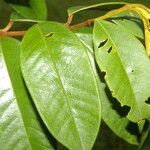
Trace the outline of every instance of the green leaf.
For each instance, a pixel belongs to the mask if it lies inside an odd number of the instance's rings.
[[[15,19],[14,20],[14,21],[17,20],[19,20],[19,18],[21,22],[23,20],[27,20],[25,19],[32,21],[30,20],[34,20],[35,22],[35,20],[39,21],[42,20],[46,20],[47,18],[47,9],[46,5],[45,0],[30,0],[29,3],[30,7],[25,6],[21,5],[17,5],[17,4],[10,3],[11,6],[19,15],[20,16],[16,15],[14,17],[14,13],[12,17],[11,15],[11,20]],[[22,18],[22,20],[21,19]]]
[[[89,27],[83,27],[85,28],[80,28],[72,31],[76,34],[76,35],[82,42],[83,43],[87,46],[85,47],[88,47],[89,52],[93,53],[93,38],[92,31],[93,33],[93,28]]]
[[[117,109],[121,109],[117,107],[119,106],[115,104],[114,105],[113,99],[106,94],[108,92],[104,91],[106,90],[106,86],[105,85],[102,87],[100,87],[100,89],[102,96],[103,97],[101,101],[102,105],[102,118],[104,121],[113,132],[118,136],[131,144],[137,145],[139,144],[138,140],[137,135],[133,134],[129,131],[127,129],[131,122],[125,117],[120,114],[119,114]]]
[[[12,21],[19,22],[41,22],[44,20],[31,19],[27,19],[20,15],[16,12],[13,12],[10,17],[11,22]]]
[[[119,14],[112,17],[111,20],[112,21],[116,24],[124,29],[125,31],[130,33],[137,37],[137,38],[144,39],[144,34],[143,25],[142,21],[137,14],[138,13],[136,13],[132,11],[127,11],[123,12]]]
[[[90,60],[91,59],[91,55],[87,46],[75,35],[70,31],[63,25],[58,23],[52,22],[47,22],[36,25],[29,30],[25,36],[23,40],[21,45],[22,49],[21,54],[21,66],[24,78],[27,85],[37,108],[43,120],[48,128],[55,138],[69,149],[78,150],[87,150],[92,148],[98,132],[100,124],[101,112],[99,91],[95,71]]]
[[[125,29],[126,32],[128,32],[141,39],[144,39],[144,33],[141,26],[141,29],[140,27],[141,23],[137,22],[137,23],[132,20],[124,19],[120,20],[113,20],[113,22],[114,22],[121,27]]]
[[[122,106],[126,105],[130,107],[130,110],[127,116],[129,120],[134,122],[138,122],[146,118],[150,120],[150,106],[147,101],[150,95],[149,88],[150,90],[150,61],[148,55],[147,55],[144,47],[138,39],[134,35],[130,34],[123,29],[119,26],[109,22],[100,20],[96,20],[94,27],[94,40],[95,52],[96,60],[102,72],[106,72],[105,79],[110,90],[113,96],[118,99]]]
[[[43,127],[40,121],[39,122],[39,117],[35,112],[35,110],[24,85],[21,74],[20,70],[20,66],[19,62],[20,58],[19,43],[17,40],[9,38],[0,38],[0,145],[1,149],[5,149],[9,150],[16,149],[20,150],[27,149],[42,149],[44,150],[49,149],[53,149],[47,137]]]
[[[103,120],[112,131],[118,136],[131,144],[137,145],[139,144],[138,140],[137,135],[133,134],[129,131],[127,129],[130,123],[130,121],[125,117],[121,116],[115,108],[118,107],[112,101],[112,97],[108,96],[108,92],[104,91],[106,90],[106,86],[104,85],[105,84],[100,82],[102,81],[98,79],[100,83],[99,86],[99,88],[101,95],[102,114],[102,118]],[[94,53],[93,52],[93,37],[91,28],[90,28],[84,27],[86,28],[80,28],[76,30],[73,30],[73,32],[77,35],[80,40],[82,40],[87,47],[89,47],[90,52]],[[98,70],[99,74],[99,76],[103,76],[102,75]],[[139,29],[136,28],[135,31],[137,32]],[[96,71],[96,66],[94,66],[93,67]],[[101,141],[98,142],[101,143]]]
[[[99,9],[100,9],[104,7],[105,5],[105,9],[107,7],[108,9],[108,6],[115,5],[113,6],[120,5],[120,6],[125,5],[129,3],[123,2],[108,2],[106,3],[100,3],[92,5],[86,6],[79,6],[71,7],[67,10],[68,14],[68,16],[70,16],[81,11],[91,9],[96,9],[94,8]]]

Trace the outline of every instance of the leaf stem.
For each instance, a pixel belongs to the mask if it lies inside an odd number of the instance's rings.
[[[66,23],[65,22],[65,26],[67,26],[67,27],[71,24],[73,19],[73,15],[69,16]]]
[[[10,30],[14,23],[14,21],[10,21],[5,28],[1,29],[1,31],[8,32],[6,31]]]
[[[4,37],[5,36],[5,37],[16,37],[16,36],[23,36],[25,34],[26,31],[9,31],[12,27],[14,23],[14,21],[11,21],[6,25],[6,27],[2,29],[0,29],[0,37]],[[8,31],[9,31],[9,32]]]
[[[0,36],[3,37],[10,37],[23,36],[24,35],[26,31],[13,31],[7,32],[0,30]]]

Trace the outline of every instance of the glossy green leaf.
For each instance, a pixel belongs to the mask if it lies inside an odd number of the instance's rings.
[[[99,89],[101,94],[102,115],[102,118],[103,120],[112,131],[118,136],[131,144],[137,145],[139,144],[138,140],[137,135],[133,134],[129,131],[127,129],[130,123],[130,122],[125,116],[121,116],[118,112],[118,108],[120,112],[122,107],[115,104],[114,104],[112,100],[113,100],[112,97],[108,96],[106,91],[106,87],[103,82],[102,84],[100,79],[98,79],[100,83],[99,85]],[[81,29],[74,30],[74,32],[78,37],[79,38],[83,41],[86,46],[89,47],[90,52],[94,53],[93,52],[93,40],[92,42],[93,37],[92,33],[91,28],[79,28]],[[99,76],[103,76],[102,75],[98,70],[99,74]],[[139,29],[136,28],[135,31],[137,32]],[[96,66],[94,66],[93,67],[96,71]],[[101,144],[101,141],[98,142]],[[126,27],[127,26],[123,27],[126,28]],[[144,139],[143,140],[144,142]]]
[[[34,149],[48,150],[53,149],[47,137],[43,127],[39,119],[39,117],[36,113],[30,98],[26,90],[26,88],[22,79],[19,62],[20,58],[19,42],[17,40],[9,38],[0,38],[0,149],[3,150],[10,150],[15,149],[20,150],[27,149],[29,150]]]
[[[118,5],[122,6],[127,4],[129,3],[123,2],[109,2],[105,3],[100,3],[92,5],[86,6],[79,6],[71,7],[67,10],[68,14],[68,16],[70,16],[81,11],[91,9],[96,9],[94,8],[99,9],[97,8],[101,9],[100,8],[105,6],[105,7],[109,8],[107,7],[110,6],[114,5],[114,6]]]
[[[150,93],[149,88],[150,90],[150,61],[148,57],[144,47],[140,41],[131,34],[130,34],[116,24],[105,21],[100,20],[96,20],[94,27],[94,40],[95,52],[96,60],[101,70],[106,73],[105,78],[108,86],[113,96],[120,102],[122,106],[126,105],[130,107],[130,110],[127,116],[129,120],[135,122],[139,122],[146,118],[150,120],[150,106],[147,100],[149,99]]]
[[[132,130],[132,128],[135,128],[135,125],[133,126],[132,123],[124,116],[121,115],[121,114],[118,114],[122,112],[123,113],[123,110],[122,109],[121,106],[118,106],[119,105],[113,102],[114,100],[112,99],[113,98],[107,95],[108,94],[108,92],[106,92],[106,87],[105,86],[100,86],[100,91],[102,95],[101,95],[101,97],[104,97],[101,99],[101,105],[102,105],[102,119],[107,125],[117,136],[123,139],[129,143],[134,145],[139,145],[139,147],[142,147],[143,144],[147,137],[147,136],[149,132],[149,128],[148,129],[144,129],[144,131],[142,131],[140,141],[138,141],[138,135],[134,133],[134,134],[132,133],[133,131],[129,131]],[[141,27],[141,23],[139,19],[134,17],[130,17],[130,15],[134,16],[133,12],[129,12],[122,13],[119,16],[114,16],[114,18],[112,18],[112,21],[115,22],[117,25],[120,25],[125,31],[128,31],[130,34],[133,34],[133,35],[142,39],[144,38],[143,31]],[[93,53],[93,40],[92,39],[93,38],[93,35],[92,35],[92,28],[89,27],[79,28],[79,29],[73,30],[74,33],[78,36],[78,38],[80,38],[80,40],[82,40],[86,46],[89,47],[89,50]],[[101,141],[98,141],[100,143],[100,145],[102,144]],[[100,72],[99,75],[102,76]],[[133,127],[132,128],[130,127],[132,125]],[[129,16],[128,18],[126,16]],[[130,130],[128,128],[131,128]],[[138,129],[137,129],[137,132],[138,132]],[[118,17],[117,19],[116,17]],[[101,85],[102,83],[100,84]],[[137,128],[137,126],[136,127]],[[101,134],[101,132],[100,133]]]
[[[85,43],[83,44],[87,46],[85,47],[88,47],[89,52],[93,53],[93,34],[92,36],[93,28],[91,27],[83,27],[85,28],[80,28],[72,31],[76,34],[76,36],[83,42],[81,43]]]
[[[19,5],[11,3],[10,2],[11,7],[20,15],[15,15],[14,17],[14,13],[11,17],[11,20],[18,20],[23,21],[21,20],[26,20],[26,19],[31,21],[31,20],[35,21],[35,20],[39,21],[37,20],[46,20],[47,18],[47,9],[46,5],[45,0],[30,0],[29,2],[29,6]]]
[[[90,60],[91,59],[88,47],[76,36],[69,30],[63,25],[58,23],[52,22],[47,22],[36,25],[29,30],[25,36],[23,40],[21,45],[22,49],[21,54],[21,66],[24,78],[28,88],[31,94],[35,104],[43,120],[50,131],[57,140],[70,149],[77,150],[87,150],[92,148],[98,132],[100,124],[101,112],[99,91],[95,73],[92,66],[93,65]]]

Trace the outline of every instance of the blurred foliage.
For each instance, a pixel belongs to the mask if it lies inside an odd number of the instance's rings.
[[[65,22],[67,18],[67,8],[74,6],[83,5],[89,5],[101,2],[109,2],[113,0],[110,0],[65,0],[47,0],[48,10],[48,19],[51,20],[61,22]],[[97,149],[97,146],[99,149],[106,150],[135,150],[138,148],[127,143],[118,137],[117,137],[103,122],[100,131],[100,133],[98,137],[94,147],[93,150]],[[0,26],[1,28],[5,26],[9,21],[9,19],[11,12],[13,12],[12,8],[3,0],[1,0],[0,3]],[[95,17],[106,12],[101,12],[97,10],[93,10],[95,11],[86,11],[82,12],[75,17],[77,21],[78,22],[79,22],[85,19]],[[150,7],[150,0],[116,0],[119,1],[123,1],[133,3],[140,3]],[[15,28],[19,29],[21,28],[23,30],[29,27],[32,24],[26,24],[28,25],[24,26],[24,23],[16,23],[15,26]],[[149,150],[150,148],[150,134],[146,141],[142,150]]]
[[[89,5],[101,2],[109,2],[113,0],[110,0],[76,0],[45,0],[47,1],[48,11],[48,19],[51,20],[62,22],[65,22],[67,18],[67,10],[69,7],[81,5]],[[11,1],[9,0],[1,0],[0,3],[0,26],[5,25],[7,21],[8,23],[10,13],[13,11],[4,1]],[[79,22],[86,19],[86,18],[90,18],[95,17],[101,15],[100,11],[96,10],[92,11],[85,11],[80,13],[76,15],[77,21],[78,22]],[[133,3],[139,3],[143,4],[147,6],[150,6],[150,0],[118,0],[116,1],[121,1]],[[10,0],[14,2],[20,1],[20,0]],[[25,0],[22,0],[23,1]]]
[[[7,4],[2,0],[0,2],[0,27],[4,26],[5,25],[6,25],[9,20],[9,16],[12,11],[12,9],[7,5],[9,4]]]
[[[47,0],[47,3],[49,7],[49,13],[48,11],[49,17],[53,20],[60,21],[64,22],[66,20],[67,14],[66,12],[67,8],[74,6],[83,5],[89,5],[101,2],[109,2],[113,0],[91,0],[93,1],[89,0]],[[143,4],[147,6],[150,6],[150,1],[148,0],[118,0],[116,1],[121,1],[133,3],[139,3]],[[91,17],[96,14],[98,13],[95,13],[95,11],[91,13],[91,11],[89,14],[89,11],[87,11],[85,12],[80,13],[80,18],[84,18],[88,16],[88,17],[92,18]]]

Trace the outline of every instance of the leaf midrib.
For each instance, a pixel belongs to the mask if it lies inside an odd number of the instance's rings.
[[[101,115],[101,101],[100,103],[101,98],[100,97],[102,96],[100,96],[98,80],[97,81],[98,77],[97,75],[96,77],[96,69],[94,69],[93,65],[96,65],[94,64],[96,63],[92,64],[90,57],[88,53],[89,53],[93,56],[94,55],[91,51],[91,50],[88,51],[89,48],[88,47],[81,39],[76,36],[78,35],[74,34],[76,38],[78,38],[78,39],[85,48],[86,46],[86,50],[84,47],[84,50],[87,56],[89,65],[92,72],[93,77],[95,84],[96,90],[98,97],[100,107],[99,111],[99,115]],[[93,60],[93,57],[92,58]]]
[[[75,118],[73,117],[74,115],[71,109],[72,108],[68,101],[69,100],[66,100],[67,104],[69,108],[70,112],[72,115],[71,115],[75,125],[75,129],[76,128],[80,143],[81,148],[84,149],[82,144],[80,135],[79,134],[79,130],[76,124]],[[54,62],[55,61],[52,61],[54,68],[55,71],[57,75],[60,82],[60,84],[64,92],[66,99],[68,99],[69,99],[67,95],[67,93],[63,85],[63,81],[62,81],[58,71]],[[37,25],[37,28],[42,38],[41,38],[43,42],[44,43],[47,50],[48,50],[47,44],[45,40],[45,38],[41,30],[39,25]],[[52,59],[50,52],[49,54],[51,60],[52,60],[51,57]]]

